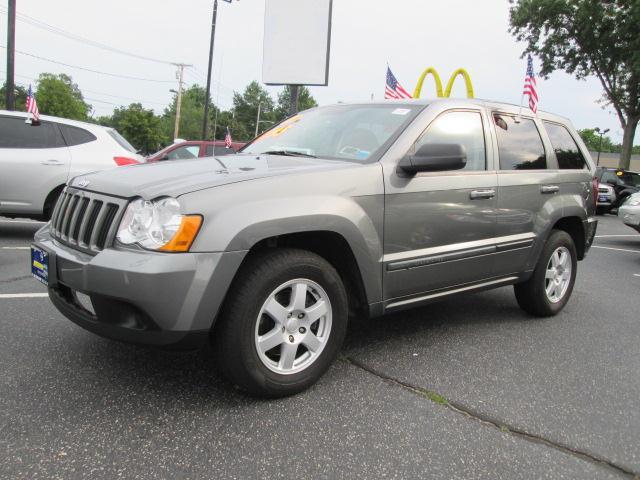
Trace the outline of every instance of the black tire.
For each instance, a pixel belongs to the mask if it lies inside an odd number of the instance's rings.
[[[515,296],[520,307],[529,314],[540,317],[546,317],[555,315],[561,311],[569,300],[574,286],[577,269],[577,257],[575,245],[572,238],[567,232],[553,229],[543,248],[533,273],[529,280],[514,285]],[[549,298],[546,291],[546,272],[552,256],[560,247],[564,247],[569,251],[571,263],[571,273],[568,286],[565,292],[558,301],[552,302]]]
[[[233,383],[249,394],[262,397],[279,397],[291,395],[307,389],[321,377],[336,358],[342,345],[346,332],[348,317],[348,302],[347,295],[339,274],[324,258],[307,251],[287,248],[266,250],[252,255],[243,266],[231,286],[220,316],[213,331],[212,340],[215,354],[223,374]],[[324,347],[313,362],[301,371],[282,375],[269,369],[260,357],[255,343],[256,327],[263,304],[278,287],[293,279],[308,279],[322,287],[328,296],[331,310],[331,327]]]
[[[611,208],[610,206],[605,206],[607,207],[601,206],[603,207],[599,206],[596,209],[596,214],[599,215],[604,215],[610,212]]]

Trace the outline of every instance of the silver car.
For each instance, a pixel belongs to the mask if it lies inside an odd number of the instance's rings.
[[[640,232],[640,193],[635,193],[628,197],[624,203],[618,208],[618,215],[625,224]]]
[[[571,296],[579,264],[591,246],[596,230],[595,212],[598,186],[589,152],[568,120],[545,112],[519,114],[518,106],[475,100],[442,99],[335,105],[307,110],[270,129],[234,156],[143,165],[77,177],[70,181],[56,207],[51,222],[37,233],[32,250],[32,273],[49,287],[50,300],[65,316],[86,329],[109,338],[146,344],[197,347],[212,341],[221,368],[232,382],[255,395],[280,396],[298,392],[312,385],[338,356],[350,316],[374,317],[481,290],[513,285],[517,302],[530,315],[549,316],[559,313]]]
[[[26,123],[27,113],[0,111],[0,215],[14,217],[49,218],[56,201],[68,180],[76,175],[141,162],[145,159],[114,129],[93,124],[42,115],[39,125]]]

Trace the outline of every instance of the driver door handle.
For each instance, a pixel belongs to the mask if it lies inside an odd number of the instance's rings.
[[[474,190],[470,192],[470,199],[474,200],[479,199],[489,199],[494,197],[495,195],[495,189],[489,189],[485,190]]]
[[[542,194],[546,194],[557,193],[559,190],[559,186],[555,185],[543,185],[540,190]]]
[[[63,166],[64,164],[65,163],[61,161],[56,159],[49,159],[41,162],[42,165],[49,166]]]

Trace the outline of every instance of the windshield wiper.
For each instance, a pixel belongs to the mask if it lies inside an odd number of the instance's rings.
[[[317,158],[317,156],[310,154],[302,152],[295,151],[289,150],[274,150],[270,151],[266,151],[261,153],[263,154],[267,154],[287,156],[293,156],[313,158]]]

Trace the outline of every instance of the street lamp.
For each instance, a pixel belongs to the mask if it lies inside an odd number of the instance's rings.
[[[593,130],[600,136],[599,143],[597,161],[597,166],[599,166],[600,155],[602,148],[602,143],[603,137],[606,133],[610,131],[609,127],[601,131],[599,127],[597,127]]]

